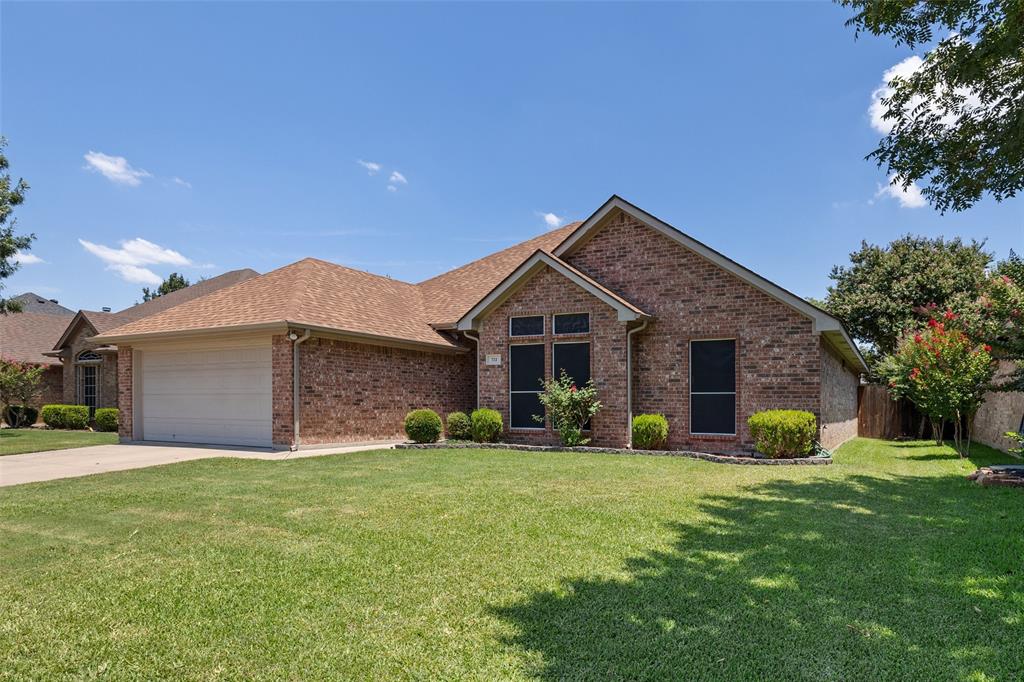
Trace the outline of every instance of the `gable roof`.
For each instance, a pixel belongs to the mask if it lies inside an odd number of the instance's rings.
[[[468,330],[475,329],[479,320],[513,294],[520,286],[545,267],[549,267],[599,299],[617,311],[619,321],[629,321],[649,317],[645,312],[562,260],[543,250],[537,250],[533,254],[486,295],[457,322],[458,330]]]
[[[69,315],[56,314],[45,312],[19,312],[0,316],[0,358],[45,365],[60,365],[60,360],[42,354],[51,348],[68,325]]]
[[[736,276],[751,285],[810,318],[813,323],[814,330],[828,337],[846,360],[862,371],[868,371],[867,365],[841,320],[724,255],[614,194],[552,251],[557,256],[570,255],[599,230],[607,218],[618,211],[626,213]]]
[[[74,315],[74,311],[60,305],[54,300],[48,299],[32,292],[27,292],[11,298],[22,305],[21,312],[36,313],[42,313],[65,316],[69,316]]]

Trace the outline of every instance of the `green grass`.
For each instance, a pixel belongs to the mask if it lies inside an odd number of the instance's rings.
[[[79,447],[118,443],[118,433],[64,430],[50,430],[33,428],[0,430],[0,456]]]
[[[833,467],[746,467],[671,458],[488,451],[383,451],[277,462],[219,459],[0,489],[0,676],[12,678],[371,679],[831,679],[1012,680],[1024,674],[1024,490],[981,488],[963,479],[977,464],[1004,460],[992,451],[978,447],[972,462],[931,444],[856,440],[839,449]]]

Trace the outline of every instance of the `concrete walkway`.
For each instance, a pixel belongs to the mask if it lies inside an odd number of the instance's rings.
[[[275,461],[379,449],[392,449],[394,441],[298,450],[294,452],[230,447],[155,443],[114,444],[4,456],[0,456],[0,486],[6,486],[139,468],[216,457],[229,457]]]

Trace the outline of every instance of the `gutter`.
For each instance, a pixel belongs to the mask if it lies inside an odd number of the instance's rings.
[[[473,341],[476,349],[475,355],[476,375],[476,408],[479,409],[480,405],[480,394],[479,390],[480,382],[479,347],[480,340],[478,332],[476,337],[470,335],[468,330],[464,332],[465,337]]]
[[[307,328],[301,337],[294,332],[290,332],[288,337],[293,343],[293,393],[292,397],[293,403],[293,443],[290,450],[295,451],[299,448],[300,430],[300,351],[299,346],[311,336],[311,331]]]
[[[632,421],[633,417],[632,408],[632,338],[634,334],[643,330],[648,326],[649,320],[645,318],[641,325],[627,332],[627,420],[628,446],[631,450],[633,446],[632,439]]]

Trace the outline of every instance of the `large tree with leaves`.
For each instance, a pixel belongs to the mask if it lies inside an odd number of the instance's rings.
[[[143,301],[148,301],[178,290],[186,288],[190,286],[190,282],[182,275],[173,271],[154,291],[147,287],[143,287]]]
[[[34,234],[20,235],[15,234],[16,219],[12,215],[14,207],[23,203],[28,184],[22,179],[14,183],[8,170],[9,163],[4,153],[7,143],[5,138],[0,137],[0,294],[3,289],[2,281],[12,275],[20,267],[15,257],[18,252],[29,249],[34,238]],[[20,311],[22,306],[17,302],[0,296],[0,314]]]
[[[957,239],[927,238],[907,235],[883,247],[863,242],[859,250],[850,254],[850,265],[834,267],[829,277],[835,282],[829,288],[825,306],[827,310],[845,321],[852,335],[861,343],[882,355],[894,352],[901,338],[909,331],[924,323],[919,310],[930,304],[942,308],[959,309],[980,296],[986,282],[986,268],[992,259],[979,242],[964,243]]]
[[[889,37],[898,45],[926,49],[922,63],[911,75],[891,81],[892,94],[884,99],[885,119],[894,126],[869,157],[907,186],[914,181],[923,184],[923,194],[936,209],[961,211],[973,205],[986,193],[1000,201],[1014,196],[1024,188],[1024,0],[836,0],[856,13],[846,23],[860,32]]]

